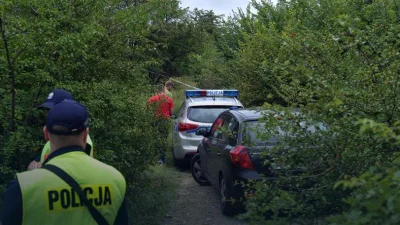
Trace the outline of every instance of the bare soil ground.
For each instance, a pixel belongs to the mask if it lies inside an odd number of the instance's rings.
[[[247,225],[248,223],[237,219],[225,216],[221,212],[219,200],[219,193],[213,186],[200,186],[194,181],[189,171],[187,170],[179,173],[181,182],[177,192],[176,199],[173,200],[169,210],[162,224],[163,225],[214,225]]]

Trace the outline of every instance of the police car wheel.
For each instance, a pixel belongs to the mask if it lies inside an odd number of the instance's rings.
[[[198,153],[192,157],[190,164],[190,169],[192,176],[197,183],[202,186],[209,186],[210,184],[203,174],[201,166],[200,154]]]

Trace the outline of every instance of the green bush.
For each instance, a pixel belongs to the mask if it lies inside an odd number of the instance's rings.
[[[362,208],[364,198],[352,198],[356,203],[349,205],[342,201],[357,194],[350,189],[333,189],[335,183],[344,179],[358,177],[371,170],[383,172],[393,167],[394,153],[399,147],[379,141],[372,133],[360,133],[359,119],[367,118],[380,123],[384,123],[391,127],[400,119],[398,92],[400,66],[399,61],[398,14],[399,3],[395,1],[316,1],[294,0],[292,1],[280,1],[275,7],[265,3],[253,3],[258,13],[239,18],[239,23],[249,24],[250,30],[243,26],[244,40],[236,54],[236,59],[232,61],[232,70],[241,75],[235,78],[245,104],[265,106],[278,112],[286,110],[275,105],[301,108],[304,117],[289,116],[286,112],[278,126],[292,135],[279,135],[279,145],[268,152],[274,162],[267,161],[272,168],[276,165],[290,169],[301,169],[301,175],[295,175],[284,169],[273,169],[282,179],[272,182],[265,181],[255,186],[255,195],[246,202],[248,211],[244,216],[254,221],[264,223],[268,217],[271,224],[280,222],[284,223],[311,224],[323,221],[326,216],[348,212],[352,206]],[[314,133],[307,132],[298,125],[300,121],[305,121],[309,124],[323,123],[330,129]],[[265,138],[275,134],[277,125],[275,118],[267,118],[268,131]],[[367,189],[359,189],[359,194],[366,194]],[[380,213],[379,218],[384,222],[386,217]],[[373,215],[359,214],[371,219]]]
[[[399,196],[400,178],[399,162],[398,150],[387,153],[389,157],[395,158],[388,167],[379,165],[372,167],[367,171],[358,177],[347,177],[335,185],[336,190],[351,190],[351,195],[344,201],[352,208],[340,215],[329,217],[331,224],[338,224],[342,225],[349,224],[399,224],[400,220],[399,212],[400,208]],[[385,143],[389,148],[398,149],[400,140],[399,131],[399,122],[395,123],[393,127],[388,127],[388,124],[379,123],[369,120],[361,120],[361,133],[369,133],[373,135],[374,139],[377,143]]]
[[[42,0],[30,2],[7,0],[0,2],[1,39],[0,56],[0,190],[3,191],[6,183],[13,178],[16,172],[25,171],[29,163],[40,151],[44,143],[42,129],[46,116],[45,112],[37,110],[36,106],[44,100],[53,88],[62,88],[71,92],[76,99],[87,107],[90,115],[90,133],[94,143],[95,157],[117,168],[125,176],[128,187],[128,196],[132,197],[137,193],[146,194],[147,189],[161,185],[141,178],[144,172],[157,162],[157,138],[154,138],[154,129],[151,125],[154,118],[146,105],[147,100],[152,94],[148,72],[150,68],[162,68],[160,57],[148,51],[163,43],[154,43],[149,37],[152,30],[149,20],[162,23],[166,14],[179,9],[176,1],[145,1],[140,3],[135,1],[56,1]],[[157,10],[157,14],[148,14],[162,5],[171,7],[163,11]],[[155,173],[159,178],[168,174]],[[137,205],[133,205],[133,210],[138,211]]]

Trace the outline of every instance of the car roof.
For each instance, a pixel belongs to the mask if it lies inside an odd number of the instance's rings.
[[[261,118],[263,116],[271,112],[270,110],[260,109],[233,109],[228,111],[234,115],[234,116],[243,121],[257,120]],[[297,109],[292,109],[293,113],[300,113],[300,110],[296,108]]]
[[[261,116],[262,118],[262,111],[260,110],[242,109],[233,109],[235,110],[230,110],[228,111],[234,115],[234,116],[243,121],[254,120],[258,120]]]
[[[189,107],[192,106],[214,105],[225,106],[243,106],[241,102],[237,99],[236,98],[222,97],[196,97],[194,98],[190,97],[186,99],[186,101]]]

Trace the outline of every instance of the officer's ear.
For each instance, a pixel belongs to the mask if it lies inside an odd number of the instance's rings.
[[[84,130],[83,141],[85,144],[86,146],[87,141],[87,137],[89,132],[89,128],[87,128]]]
[[[43,127],[43,132],[45,140],[48,141],[50,140],[49,135],[49,133],[46,126]]]

